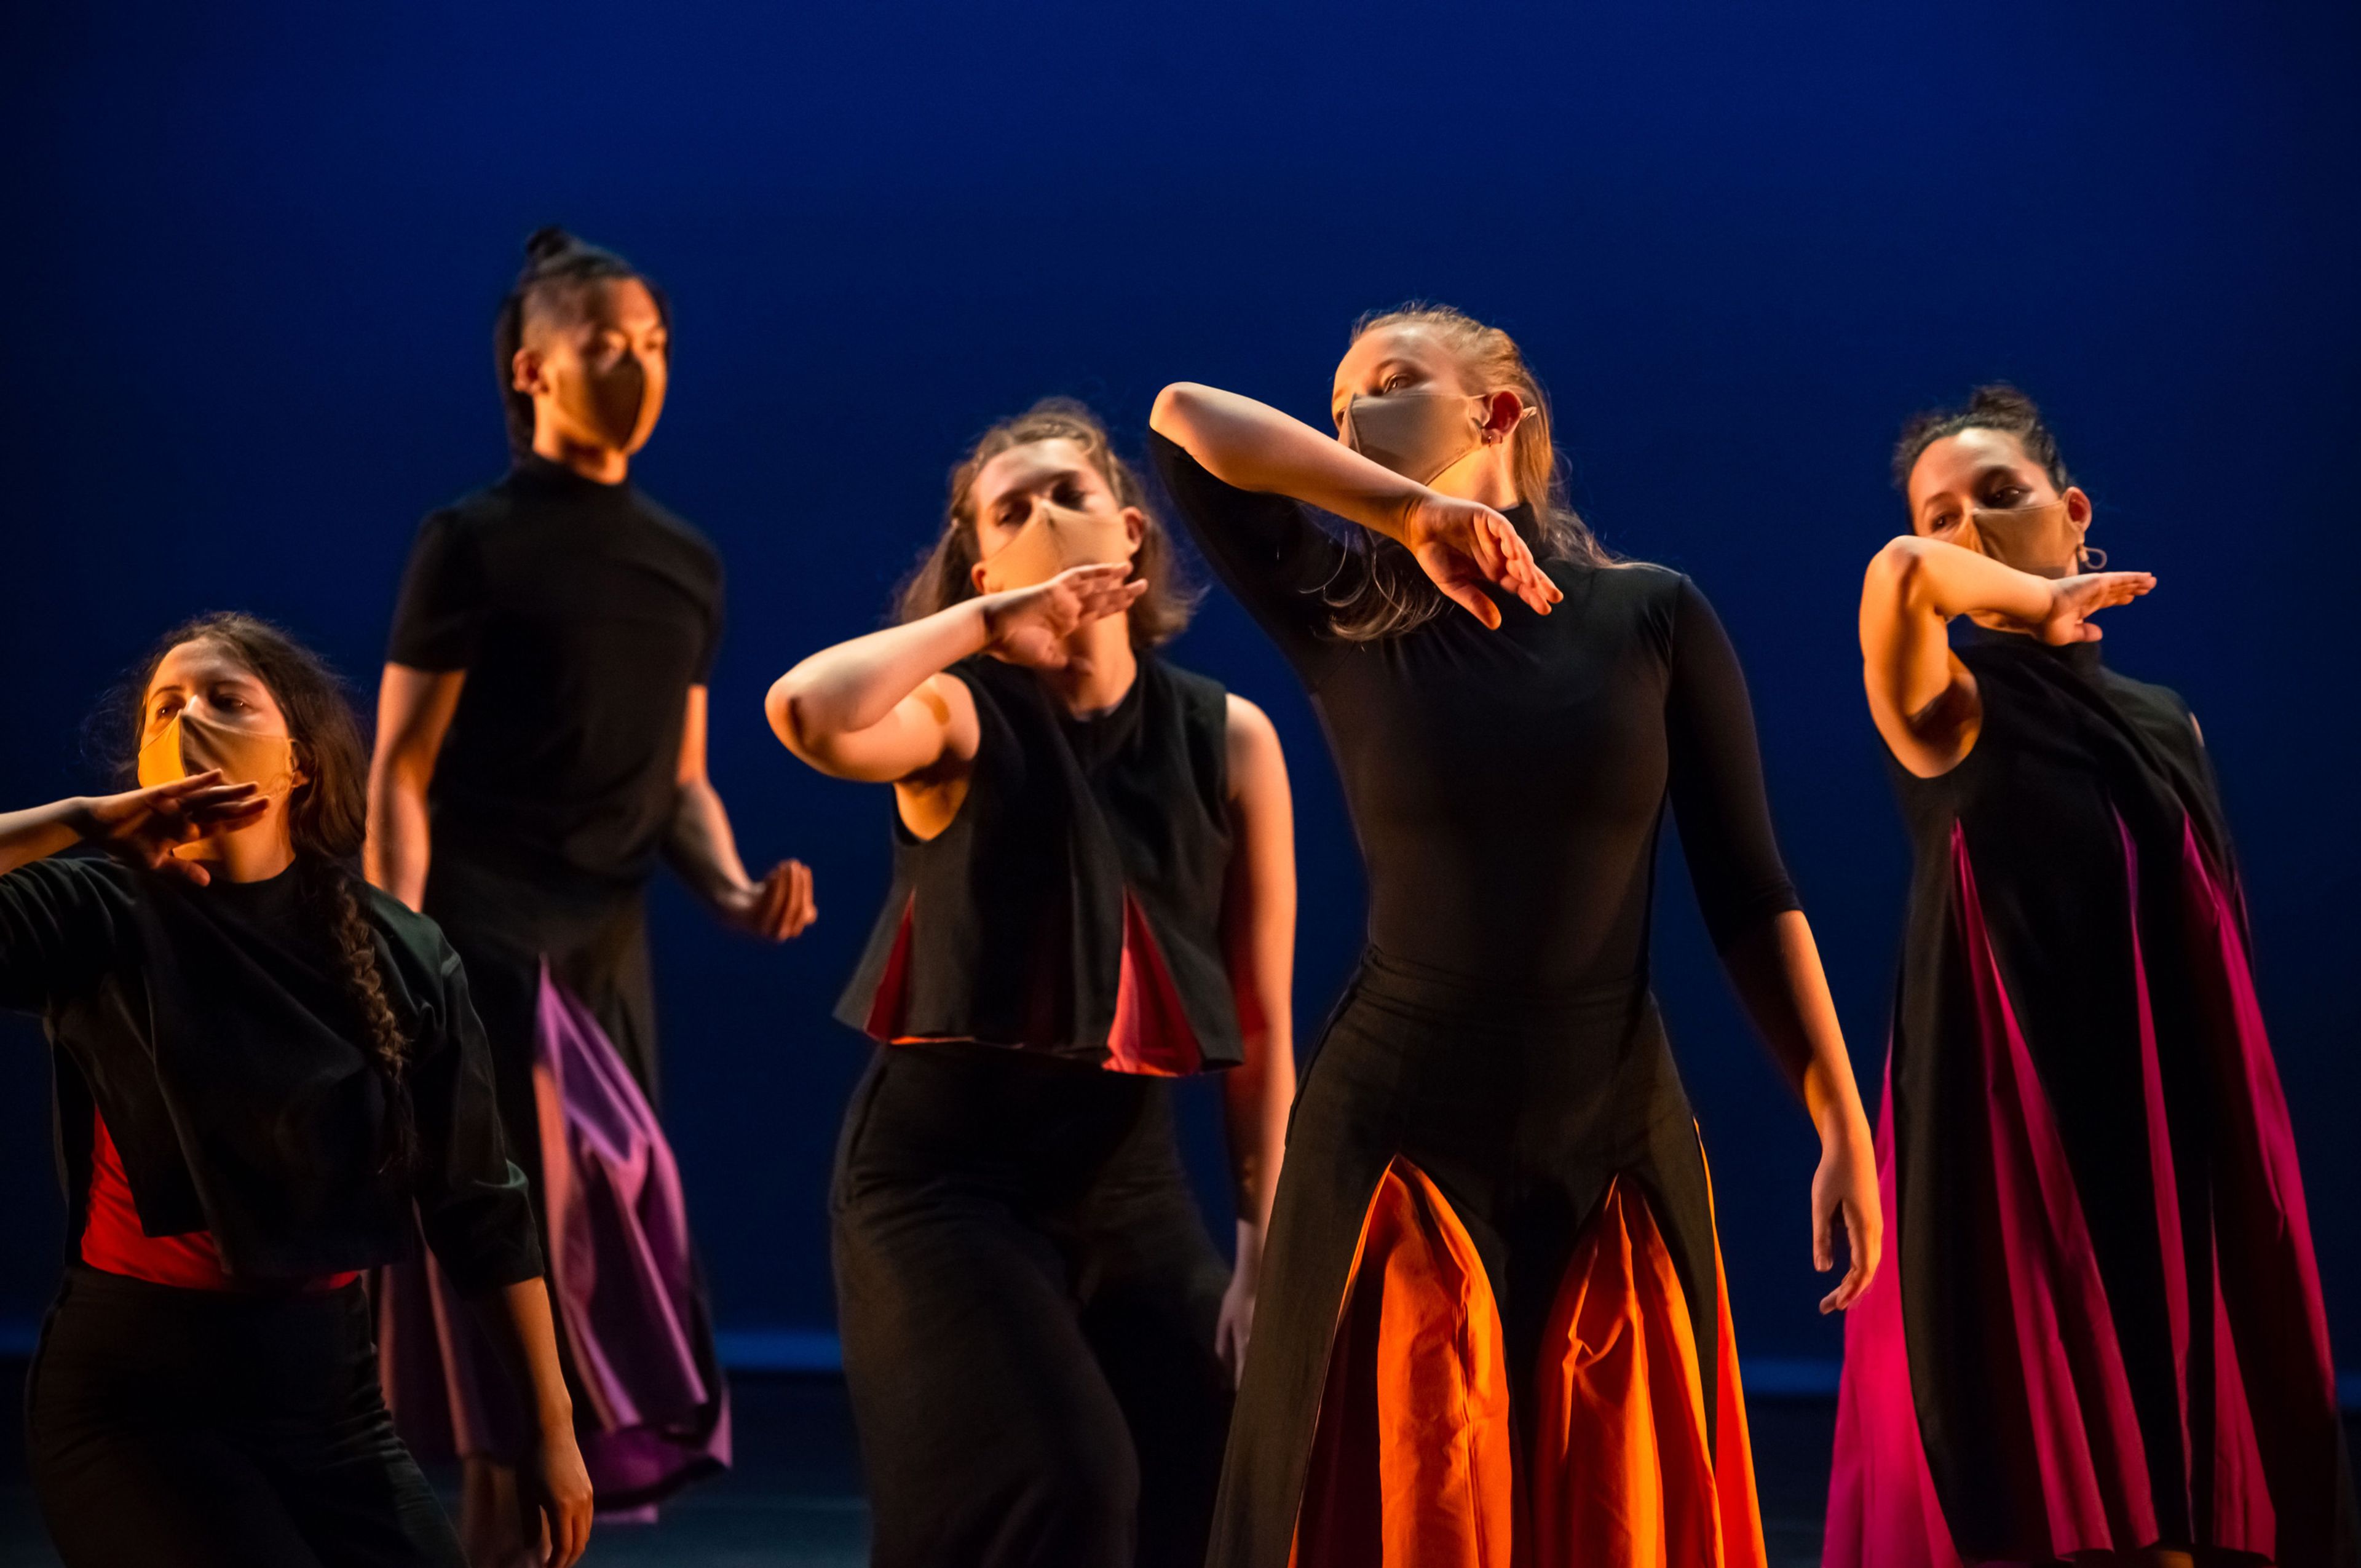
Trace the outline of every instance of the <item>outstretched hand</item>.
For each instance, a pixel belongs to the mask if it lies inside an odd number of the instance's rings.
[[[225,784],[218,769],[159,784],[84,801],[74,820],[82,839],[132,864],[180,874],[201,887],[211,880],[202,862],[177,858],[174,850],[209,835],[250,827],[269,810],[269,799],[253,782]]]
[[[2040,622],[2028,628],[2045,642],[2055,645],[2098,641],[2103,635],[2100,627],[2089,618],[2101,609],[2124,604],[2154,589],[2157,578],[2147,572],[2116,572],[2086,573],[2055,581],[2049,611]]]
[[[1880,1264],[1883,1245],[1883,1212],[1876,1173],[1874,1148],[1857,1115],[1852,1125],[1824,1139],[1823,1156],[1813,1179],[1811,1192],[1814,1266],[1822,1274],[1836,1267],[1835,1240],[1840,1223],[1849,1253],[1849,1268],[1838,1284],[1819,1303],[1822,1313],[1843,1311],[1856,1303],[1868,1287]]]
[[[1404,520],[1401,541],[1438,589],[1489,629],[1497,630],[1502,620],[1497,605],[1481,588],[1488,582],[1515,595],[1539,614],[1547,614],[1564,595],[1539,567],[1529,546],[1504,515],[1488,506],[1457,498],[1431,493],[1413,503]]]
[[[1118,562],[1072,567],[1041,584],[984,596],[982,600],[988,640],[984,652],[1014,663],[1037,668],[1061,668],[1069,662],[1066,640],[1083,624],[1128,609],[1148,590],[1147,579],[1129,580],[1131,563]]]

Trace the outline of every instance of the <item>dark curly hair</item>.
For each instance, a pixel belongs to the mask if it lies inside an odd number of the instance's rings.
[[[951,473],[943,530],[896,592],[896,609],[901,621],[916,620],[976,596],[972,569],[979,560],[973,488],[983,466],[1006,451],[1059,438],[1075,443],[1112,491],[1119,507],[1137,508],[1147,520],[1131,576],[1148,582],[1148,591],[1127,610],[1131,641],[1136,647],[1153,647],[1176,637],[1188,624],[1199,596],[1183,576],[1169,535],[1157,516],[1137,472],[1115,452],[1105,426],[1086,405],[1072,400],[1050,397],[986,430]]]
[[[1964,409],[1920,412],[1906,422],[1893,452],[1892,469],[1895,488],[1906,493],[1910,476],[1922,454],[1930,444],[1968,429],[1988,429],[2015,435],[2027,458],[2041,468],[2060,494],[2073,483],[2055,438],[2032,399],[2006,382],[1975,387]]]
[[[406,1171],[415,1157],[415,1131],[406,1079],[411,1056],[409,1037],[389,997],[375,936],[363,909],[366,888],[354,867],[366,833],[368,757],[357,720],[341,682],[324,662],[279,627],[248,615],[221,611],[194,618],[169,630],[125,679],[101,717],[120,773],[135,780],[145,695],[165,656],[177,647],[199,641],[218,645],[269,689],[287,721],[304,778],[289,798],[288,817],[300,885],[349,996],[371,1065],[380,1080],[388,1111],[380,1169]]]
[[[524,243],[526,262],[498,311],[494,334],[496,384],[502,397],[511,449],[519,455],[531,452],[535,424],[533,399],[514,387],[513,362],[522,344],[525,323],[533,313],[569,300],[588,285],[611,279],[639,280],[648,291],[667,332],[672,324],[668,300],[662,288],[620,256],[581,240],[562,227],[551,225],[534,231]]]

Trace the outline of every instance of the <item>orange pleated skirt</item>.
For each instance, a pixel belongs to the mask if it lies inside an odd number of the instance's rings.
[[[1717,1247],[1715,1412],[1709,1422],[1691,1314],[1672,1255],[1638,1182],[1613,1179],[1581,1234],[1556,1293],[1536,1365],[1510,1366],[1498,1306],[1476,1246],[1442,1191],[1411,1162],[1397,1156],[1387,1168],[1367,1212],[1333,1345],[1290,1561],[1301,1568],[1763,1568],[1765,1557],[1737,1359]]]

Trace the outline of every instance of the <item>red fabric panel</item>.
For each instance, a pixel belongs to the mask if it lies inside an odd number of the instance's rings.
[[[153,1283],[191,1289],[222,1291],[238,1288],[225,1273],[210,1233],[203,1230],[156,1238],[144,1234],[118,1151],[102,1117],[94,1112],[88,1218],[79,1248],[82,1261],[90,1267]],[[343,1273],[311,1282],[306,1289],[336,1289],[358,1277],[357,1273]]]
[[[1187,1076],[1202,1069],[1202,1052],[1151,928],[1137,904],[1126,893],[1121,969],[1115,1016],[1107,1044],[1110,1055],[1104,1065],[1107,1070],[1154,1076]]]

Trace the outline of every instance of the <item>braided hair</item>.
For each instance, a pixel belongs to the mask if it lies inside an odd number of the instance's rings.
[[[526,261],[497,313],[494,334],[496,384],[502,397],[511,451],[521,456],[533,451],[534,411],[532,396],[515,389],[513,367],[529,318],[540,312],[568,307],[585,287],[604,280],[635,280],[646,288],[667,331],[671,325],[670,303],[663,290],[622,257],[582,240],[558,225],[547,225],[533,232],[523,244]]]
[[[380,1147],[382,1171],[405,1172],[415,1157],[415,1127],[407,1082],[412,1044],[390,996],[356,863],[366,832],[367,756],[357,718],[339,680],[326,663],[282,630],[253,616],[224,611],[199,617],[170,630],[126,681],[111,710],[109,726],[137,747],[143,698],[157,669],[171,650],[191,642],[209,642],[227,652],[269,690],[286,718],[303,778],[289,798],[288,817],[300,893],[349,997],[359,1037],[381,1086],[388,1114]],[[125,770],[136,775],[136,761],[126,761]]]

